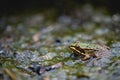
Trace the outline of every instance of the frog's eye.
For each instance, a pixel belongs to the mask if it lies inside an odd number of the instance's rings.
[[[79,47],[79,43],[81,42],[77,41],[75,43],[76,48],[77,47]]]
[[[77,45],[76,43],[76,47],[79,47],[78,43]]]

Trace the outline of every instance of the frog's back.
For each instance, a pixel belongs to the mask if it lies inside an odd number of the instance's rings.
[[[101,46],[97,44],[84,43],[80,42],[82,43],[79,43],[79,45],[81,48],[90,49],[99,49]]]

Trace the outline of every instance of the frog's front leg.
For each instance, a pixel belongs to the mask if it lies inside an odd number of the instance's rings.
[[[87,54],[82,58],[80,59],[84,61],[90,59],[91,56]]]

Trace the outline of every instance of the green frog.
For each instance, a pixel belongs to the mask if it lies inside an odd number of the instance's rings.
[[[97,55],[95,53],[98,51],[100,51],[102,46],[98,44],[97,44],[83,43],[78,41],[76,42],[71,44],[69,47],[73,52],[72,56],[73,54],[77,55],[80,55],[81,56],[81,60],[85,61],[86,60],[90,59],[91,57],[96,58],[97,58]]]

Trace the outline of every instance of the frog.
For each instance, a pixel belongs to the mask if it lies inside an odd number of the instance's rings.
[[[98,55],[94,54],[98,52],[96,51],[100,51],[102,46],[98,44],[90,43],[86,43],[78,41],[75,42],[69,45],[70,51],[71,49],[73,53],[69,56],[72,56],[73,54],[78,55],[80,55],[81,56],[81,60],[84,61],[90,59],[91,57],[96,58],[98,57],[96,56]]]

